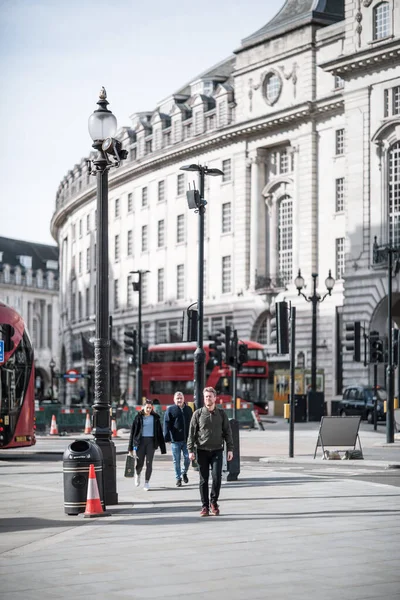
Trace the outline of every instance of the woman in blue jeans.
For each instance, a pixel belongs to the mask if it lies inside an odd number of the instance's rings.
[[[168,407],[164,419],[164,437],[166,442],[171,442],[171,448],[175,470],[176,486],[181,488],[182,482],[188,483],[188,478],[187,473],[190,463],[187,446],[186,445],[192,413],[192,409],[185,403],[183,392],[177,391],[174,395],[174,405]],[[181,464],[182,455],[183,457],[183,470]]]

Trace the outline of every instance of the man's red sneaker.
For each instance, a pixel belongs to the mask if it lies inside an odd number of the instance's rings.
[[[212,515],[217,516],[221,515],[220,514],[220,511],[217,503],[213,503],[215,504],[211,504],[211,511]]]
[[[207,507],[203,507],[200,513],[200,516],[203,517],[208,517],[209,515],[209,509]]]

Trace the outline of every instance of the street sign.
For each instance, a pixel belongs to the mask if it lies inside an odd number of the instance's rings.
[[[4,361],[4,340],[0,340],[0,363],[3,363]]]
[[[78,371],[74,369],[71,369],[67,371],[67,372],[64,376],[69,383],[77,383],[78,379],[82,376],[81,375]]]

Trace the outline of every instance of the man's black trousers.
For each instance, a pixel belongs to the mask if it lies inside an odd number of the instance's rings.
[[[221,484],[223,459],[223,449],[211,451],[198,449],[197,452],[197,460],[199,468],[200,480],[199,486],[202,506],[209,508],[209,490],[208,486],[210,469],[211,466],[212,481],[211,494],[211,504],[214,504],[218,502]]]

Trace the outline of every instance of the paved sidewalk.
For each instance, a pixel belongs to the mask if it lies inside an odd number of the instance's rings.
[[[272,600],[310,600],[313,596],[325,600],[399,600],[400,578],[398,555],[400,528],[400,490],[394,487],[285,470],[284,465],[264,465],[258,462],[245,462],[238,481],[223,484],[221,494],[221,517],[199,518],[198,474],[191,469],[189,486],[175,489],[172,462],[156,461],[149,493],[134,487],[132,480],[123,478],[123,458],[119,459],[117,468],[119,504],[110,508],[112,517],[84,520],[82,515],[69,517],[63,513],[63,483],[59,463],[50,461],[30,463],[28,457],[21,461],[4,460],[0,462],[2,489],[0,497],[0,575],[2,600],[93,599],[134,599],[189,598],[195,600],[254,600],[268,598]]]

